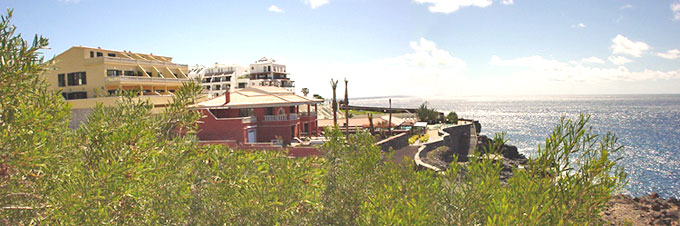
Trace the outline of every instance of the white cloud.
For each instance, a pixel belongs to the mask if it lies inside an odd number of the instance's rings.
[[[584,28],[587,26],[583,23],[579,23],[579,24],[572,25],[572,28]]]
[[[398,56],[355,63],[345,63],[341,62],[288,64],[288,71],[295,73],[297,87],[309,87],[311,93],[318,93],[322,95],[328,95],[330,78],[340,79],[347,78],[350,86],[350,97],[397,95],[426,96],[455,94],[462,95],[461,89],[454,89],[455,84],[464,84],[465,77],[463,74],[466,67],[466,63],[449,52],[436,46],[435,42],[420,37],[419,40],[410,42],[411,50],[407,53]],[[331,71],[327,76],[320,76],[319,71]]]
[[[514,0],[502,0],[502,4],[506,5],[510,5],[514,4]]]
[[[420,4],[427,4],[431,5],[428,8],[430,12],[437,13],[443,13],[448,14],[456,11],[463,7],[467,7],[472,6],[481,7],[483,8],[492,5],[493,1],[491,0],[413,0]],[[503,2],[505,5],[507,1],[511,5],[513,0],[504,0]]]
[[[669,50],[664,53],[657,53],[657,55],[663,58],[668,59],[678,59],[676,58],[680,57],[680,50],[676,49],[672,49],[674,50]]]
[[[625,65],[625,64],[633,62],[633,61],[623,56],[612,56],[608,57],[608,59],[609,61],[616,65]]]
[[[674,20],[680,20],[680,2],[676,2],[678,3],[672,3],[670,6],[671,9],[674,15],[673,21]]]
[[[605,61],[599,58],[592,56],[593,57],[586,58],[582,58],[580,61],[584,63],[589,63],[600,64],[604,64],[605,62]]]
[[[618,9],[624,10],[625,9],[630,9],[634,7],[630,4],[627,4],[622,6]]]
[[[540,80],[559,81],[593,82],[612,81],[634,81],[649,80],[672,79],[680,79],[680,70],[670,71],[662,71],[646,69],[637,72],[629,71],[625,66],[618,66],[613,68],[609,67],[594,67],[584,66],[580,64],[573,64],[565,63],[554,60],[549,60],[539,56],[525,57],[507,60],[502,60],[497,56],[493,56],[489,64],[500,66],[520,66],[529,68],[514,74],[521,75],[526,75]],[[612,60],[611,56],[609,59]]]
[[[329,3],[329,0],[305,0],[305,4],[311,5],[309,6],[313,9],[314,9],[321,6]]]
[[[640,57],[645,51],[649,50],[650,46],[644,42],[638,41],[633,41],[619,34],[612,40],[613,44],[610,46],[613,54],[627,54],[636,57]]]
[[[274,5],[272,5],[267,9],[271,12],[279,13],[283,13],[285,11],[280,8]]]

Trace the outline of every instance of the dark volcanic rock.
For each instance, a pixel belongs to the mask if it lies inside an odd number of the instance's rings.
[[[652,195],[632,198],[631,196],[620,194],[612,196],[608,202],[606,207],[600,214],[603,220],[610,225],[624,225],[628,223],[632,223],[632,225],[672,225],[676,226],[680,225],[680,203],[676,198],[662,199],[655,193],[650,194]]]

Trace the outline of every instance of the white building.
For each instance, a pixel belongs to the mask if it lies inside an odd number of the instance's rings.
[[[285,89],[291,92],[295,92],[295,88],[294,81],[290,80],[289,75],[286,70],[286,66],[282,64],[277,64],[275,60],[270,58],[263,57],[257,61],[253,64],[250,64],[250,69],[249,77],[250,81],[249,86],[271,86],[280,87]]]
[[[236,65],[231,65],[217,64],[208,67],[202,66],[194,66],[189,69],[189,76],[193,78],[197,77],[201,78],[201,84],[203,88],[203,93],[207,94],[211,97],[215,97],[223,94],[226,92],[248,87],[249,81],[248,75],[249,73],[248,68]]]
[[[247,87],[270,86],[280,87],[292,93],[296,92],[295,91],[294,81],[290,80],[285,65],[275,63],[274,59],[264,57],[247,67],[235,65],[227,65],[215,63],[214,65],[206,67],[197,65],[189,68],[189,78],[201,78],[201,84],[203,88],[203,93],[207,94],[211,97],[215,97],[223,94],[228,91],[234,91],[237,89],[242,89]]]

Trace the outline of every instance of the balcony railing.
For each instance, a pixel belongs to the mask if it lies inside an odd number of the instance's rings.
[[[295,113],[292,113],[288,115],[283,114],[281,115],[265,115],[264,117],[264,121],[284,121],[293,120],[297,120],[299,119],[299,115]]]
[[[257,120],[255,116],[250,116],[252,117],[243,117],[242,119],[242,123],[251,123],[251,124],[256,122]]]
[[[188,82],[191,80],[188,78],[163,78],[157,77],[135,76],[107,76],[106,79],[107,82],[162,82],[167,83],[184,82]]]
[[[264,120],[265,121],[284,121],[288,120],[288,119],[287,115],[283,115],[283,114],[281,115],[265,115]]]
[[[289,116],[290,121],[291,120],[295,120],[299,119],[299,115],[295,113],[291,113]]]
[[[90,58],[86,59],[86,63],[95,63],[100,61],[105,62],[129,63],[134,64],[155,65],[160,66],[170,66],[174,67],[176,66],[183,67],[187,67],[187,64],[179,64],[170,62],[158,61],[143,60],[135,59],[129,59],[117,57],[113,57],[103,56],[102,57]]]
[[[306,116],[304,117],[312,116],[316,116],[317,114],[317,112],[300,112],[300,114],[299,112],[300,116]]]

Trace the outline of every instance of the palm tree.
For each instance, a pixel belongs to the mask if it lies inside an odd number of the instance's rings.
[[[333,93],[332,97],[332,101],[333,117],[334,126],[337,126],[337,107],[336,94],[336,90],[338,81],[331,79],[331,85]]]
[[[309,93],[309,89],[307,88],[302,88],[301,91],[306,98],[308,94]]]
[[[345,109],[346,127],[346,139],[349,140],[349,116],[348,109],[349,111],[348,93],[348,89],[347,84],[348,86],[348,81],[345,77],[344,81],[345,83],[345,92],[344,101]]]

